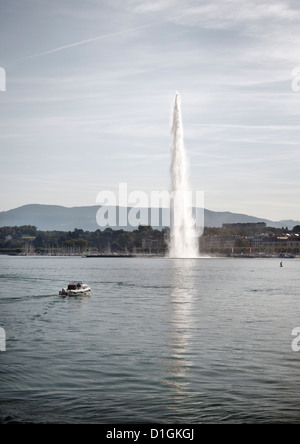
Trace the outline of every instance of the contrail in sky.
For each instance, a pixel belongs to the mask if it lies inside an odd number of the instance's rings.
[[[92,38],[83,40],[59,47],[49,50],[32,55],[21,58],[18,60],[26,60],[31,59],[50,54],[64,50],[70,48],[82,45],[96,41],[132,32],[141,30],[159,25],[168,21],[170,20],[168,19],[169,20],[165,20],[136,27],[123,30],[112,33],[106,34]]]

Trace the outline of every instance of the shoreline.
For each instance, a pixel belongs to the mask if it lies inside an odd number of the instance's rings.
[[[292,259],[300,259],[300,255],[266,255],[262,254],[258,255],[234,255],[220,255],[205,253],[197,258],[170,258],[166,255],[148,254],[130,254],[126,255],[120,254],[105,254],[93,255],[71,254],[66,254],[62,255],[56,254],[1,254],[0,252],[0,257],[48,257],[46,258],[54,257],[52,258],[74,257],[86,259],[117,258],[122,258],[126,259],[135,258],[135,259],[140,258],[181,259],[201,259],[222,258],[233,259],[237,258],[246,259],[279,259],[283,260]]]

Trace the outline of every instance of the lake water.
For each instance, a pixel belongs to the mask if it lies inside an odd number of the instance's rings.
[[[0,422],[43,423],[90,423],[119,424],[158,423],[163,424],[300,422],[300,353],[292,350],[292,330],[300,325],[300,259],[285,260],[283,269],[279,267],[280,259],[219,259],[177,260],[153,258],[140,258],[18,257],[2,257],[0,261],[0,326],[6,330],[6,352],[0,352]],[[59,297],[58,291],[74,279],[92,285],[92,295],[81,297]]]

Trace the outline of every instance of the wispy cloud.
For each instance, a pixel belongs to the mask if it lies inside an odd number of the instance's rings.
[[[247,23],[264,23],[269,20],[278,20],[282,22],[287,20],[295,22],[299,19],[299,6],[288,0],[284,2],[276,0],[271,4],[267,1],[255,0],[250,0],[246,2],[242,2],[238,0],[215,0],[209,3],[201,1],[196,3],[192,0],[144,0],[142,4],[137,0],[122,1],[123,4],[134,13],[165,12],[169,14],[172,20],[185,25],[196,26],[204,26],[214,28],[231,28],[236,25],[242,27]],[[177,16],[173,15],[176,10]],[[182,14],[178,14],[181,10]]]

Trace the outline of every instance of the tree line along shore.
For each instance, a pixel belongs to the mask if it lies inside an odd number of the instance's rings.
[[[72,231],[40,231],[34,226],[27,225],[16,227],[0,227],[0,255],[56,255],[60,256],[83,255],[91,256],[104,255],[151,255],[164,256],[168,251],[168,244],[170,232],[169,227],[161,230],[154,229],[150,226],[140,226],[135,230],[131,231],[107,229],[92,231],[86,231],[76,228]],[[222,256],[233,256],[300,257],[300,225],[296,226],[292,229],[267,227],[263,224],[224,224],[222,228],[205,228],[202,236],[199,237],[199,246],[201,253]]]

